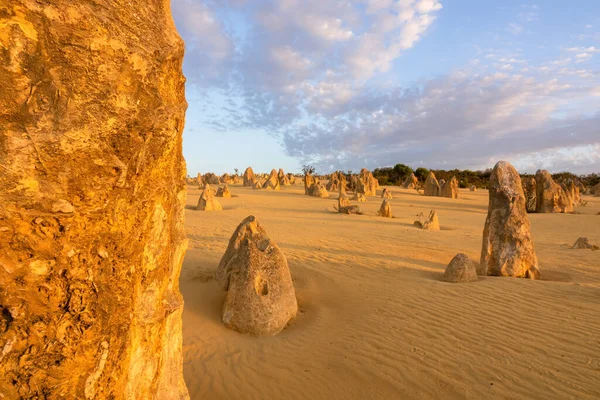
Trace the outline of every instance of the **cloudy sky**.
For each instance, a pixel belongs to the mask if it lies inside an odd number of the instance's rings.
[[[475,0],[245,0],[172,0],[173,15],[178,29],[186,44],[184,70],[187,80],[188,113],[184,136],[184,149],[189,173],[243,171],[248,165],[261,172],[282,167],[287,171],[299,171],[301,163],[316,165],[318,172],[378,167],[404,163],[414,167],[484,169],[500,159],[511,160],[522,172],[532,172],[539,168],[580,173],[600,172],[600,0],[491,1]]]

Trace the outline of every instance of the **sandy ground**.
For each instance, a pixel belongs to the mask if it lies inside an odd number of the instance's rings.
[[[219,199],[225,210],[218,212],[194,211],[200,192],[196,187],[188,186],[186,225],[190,243],[181,274],[181,288],[185,301],[183,320],[184,374],[192,399],[330,399],[600,399],[600,251],[569,249],[579,236],[587,236],[594,244],[600,244],[600,198],[586,197],[588,206],[576,209],[580,214],[530,214],[534,241],[543,277],[542,281],[482,276],[477,283],[451,284],[440,281],[446,266],[455,254],[461,251],[478,261],[489,193],[461,191],[459,200],[419,196],[416,192],[392,187],[394,220],[375,217],[382,199],[373,196],[360,205],[365,215],[342,215],[334,212],[337,193],[326,199],[305,196],[301,185],[276,192],[229,186],[235,198]],[[220,320],[225,292],[221,292],[212,276],[235,228],[246,216],[254,214],[287,256],[301,312],[291,325],[275,337],[251,338],[225,328]],[[425,232],[411,226],[417,213],[438,210],[442,231]]]

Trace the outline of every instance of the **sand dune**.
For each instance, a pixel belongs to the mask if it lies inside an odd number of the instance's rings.
[[[460,251],[479,261],[482,233],[487,210],[487,191],[470,192],[461,188],[459,200],[420,196],[414,191],[391,187],[393,219],[375,217],[382,200],[373,196],[359,206],[366,215],[343,215],[335,213],[337,193],[326,199],[305,196],[303,186],[282,187],[282,191],[260,191],[229,185],[234,197],[219,199],[225,210],[216,212],[193,211],[201,191],[188,186],[186,225],[190,243],[181,274],[181,288],[185,301],[183,320],[184,374],[192,399],[476,399],[487,398],[600,399],[600,252],[569,249],[579,236],[586,236],[597,245],[600,241],[600,199],[587,198],[589,206],[576,210],[582,214],[534,214],[529,216],[543,278],[540,282],[513,278],[480,277],[478,283],[452,284],[439,281],[448,262]],[[249,214],[256,215],[287,256],[300,308],[299,316],[283,332],[274,337],[253,338],[226,329],[221,322],[221,307],[225,296],[212,277],[234,228]],[[420,211],[426,215],[431,208],[438,210],[442,231],[432,233],[411,226]]]

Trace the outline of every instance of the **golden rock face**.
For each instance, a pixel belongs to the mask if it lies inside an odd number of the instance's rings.
[[[185,164],[182,155],[182,133],[186,106],[182,70],[183,44],[175,29],[167,0],[141,0],[51,1],[15,0],[0,3],[0,82],[0,270],[0,366],[0,393],[6,398],[61,398],[188,399],[181,368],[181,314],[183,302],[177,284],[186,243],[183,226]]]

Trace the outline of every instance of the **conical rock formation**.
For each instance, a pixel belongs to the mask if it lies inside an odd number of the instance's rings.
[[[239,332],[254,335],[274,335],[281,331],[296,314],[298,307],[291,276],[286,259],[276,243],[269,238],[265,230],[254,216],[249,216],[237,227],[229,242],[228,247],[218,266],[216,278],[220,285],[227,293],[222,315],[223,322],[229,328]]]

